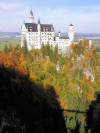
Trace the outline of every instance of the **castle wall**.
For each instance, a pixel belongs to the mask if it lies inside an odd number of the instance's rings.
[[[25,45],[23,44],[26,43],[29,50],[34,49],[40,49],[43,43],[45,45],[49,44],[53,46],[54,48],[57,44],[58,46],[58,53],[61,54],[65,54],[63,55],[67,54],[67,52],[71,44],[74,39],[74,33],[73,27],[72,23],[69,27],[69,32],[68,34],[69,38],[65,39],[67,38],[62,38],[59,32],[59,36],[57,38],[55,35],[54,29],[52,25],[46,25],[42,24],[41,26],[40,21],[39,19],[38,24],[33,23],[33,21],[32,21],[34,17],[33,16],[32,10],[31,9],[30,16],[31,16],[30,19],[30,23],[27,23],[23,24],[21,31],[21,47]]]

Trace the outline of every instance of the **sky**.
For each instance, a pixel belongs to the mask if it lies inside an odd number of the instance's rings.
[[[39,17],[41,22],[42,23],[49,24],[53,24],[56,32],[60,31],[61,32],[67,32],[68,30],[68,25],[72,23],[74,26],[75,32],[80,33],[100,33],[100,0],[0,0],[0,32],[20,32],[21,30],[21,25],[23,25],[24,21],[27,22],[29,22],[29,17],[30,9],[32,8],[34,16],[34,21],[36,24]]]

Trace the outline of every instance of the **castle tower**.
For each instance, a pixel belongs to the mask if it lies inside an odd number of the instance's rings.
[[[34,18],[32,9],[31,8],[29,19],[30,23],[34,23]]]
[[[26,36],[25,35],[27,31],[25,24],[25,21],[21,28],[21,47],[23,47],[26,40]]]
[[[61,32],[58,33],[59,39],[61,36]]]
[[[38,29],[37,27],[39,33],[41,31],[40,20],[40,19],[38,19]]]
[[[40,19],[38,19],[37,29],[38,31],[38,46],[40,50],[41,47],[41,28]]]
[[[68,35],[70,40],[73,41],[74,39],[74,25],[70,24],[69,26],[69,30]]]

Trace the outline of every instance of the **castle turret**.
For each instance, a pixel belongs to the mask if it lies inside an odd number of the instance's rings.
[[[42,31],[41,30],[40,25],[40,19],[38,19],[38,23],[37,27],[38,25],[37,29],[38,27],[38,32]]]
[[[30,23],[34,23],[34,18],[32,9],[31,9],[29,18],[30,22]]]
[[[70,24],[69,26],[69,30],[68,35],[70,40],[73,41],[74,39],[74,25]]]
[[[41,46],[41,28],[40,19],[38,19],[37,29],[38,31],[38,47],[40,50]]]
[[[59,39],[61,36],[61,32],[58,33]]]
[[[24,43],[26,39],[26,35],[27,29],[25,25],[25,21],[21,28],[21,47],[25,46],[24,45]]]

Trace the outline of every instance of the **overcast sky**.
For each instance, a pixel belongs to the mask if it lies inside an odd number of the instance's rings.
[[[35,22],[37,22],[37,19],[40,18],[41,22],[42,23],[53,24],[56,32],[57,31],[65,32],[68,30],[68,26],[70,23],[74,24],[76,33],[77,32],[88,33],[100,33],[100,0],[0,0],[0,32],[5,31],[3,32],[7,31],[12,32],[12,31],[17,32],[19,32],[24,21],[27,22],[29,22],[29,13],[31,8],[32,8],[34,15]]]

